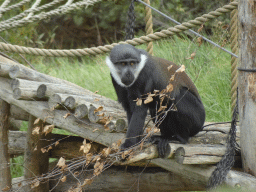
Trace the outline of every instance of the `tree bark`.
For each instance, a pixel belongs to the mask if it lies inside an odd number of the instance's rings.
[[[11,180],[10,163],[10,159],[8,151],[8,133],[9,123],[10,109],[10,105],[6,102],[4,100],[0,99],[0,190],[6,189],[10,189],[11,187]]]
[[[243,165],[245,171],[252,174],[256,177],[256,145],[255,141],[256,135],[256,74],[256,8],[256,0],[241,0],[239,8],[239,19],[241,36],[240,37],[240,69],[238,77],[239,97],[239,115],[241,130],[241,149]]]

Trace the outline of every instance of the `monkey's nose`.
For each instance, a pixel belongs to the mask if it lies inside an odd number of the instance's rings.
[[[134,75],[130,72],[126,72],[121,79],[122,83],[128,86],[134,81]]]

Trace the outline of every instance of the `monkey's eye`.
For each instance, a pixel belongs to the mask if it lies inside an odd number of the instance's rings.
[[[129,64],[132,66],[135,64],[132,62]]]
[[[125,66],[125,63],[124,62],[120,64],[124,65],[122,66]]]

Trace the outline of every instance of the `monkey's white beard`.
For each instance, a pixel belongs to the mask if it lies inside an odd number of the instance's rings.
[[[144,67],[146,63],[147,59],[147,56],[142,54],[141,55],[141,61],[138,65],[136,69],[136,72],[134,74],[134,81],[129,85],[128,86],[122,83],[121,80],[120,76],[118,74],[116,69],[114,65],[110,59],[108,55],[106,58],[106,63],[108,66],[110,70],[112,76],[115,80],[117,83],[118,84],[123,87],[128,87],[132,86],[134,82],[135,82],[139,75],[141,71]]]

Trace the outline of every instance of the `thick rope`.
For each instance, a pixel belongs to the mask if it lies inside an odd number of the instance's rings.
[[[46,4],[35,9],[30,8],[22,13],[5,21],[0,22],[0,32],[9,29],[17,27],[21,27],[29,23],[35,22],[37,21],[44,20],[53,16],[66,14],[72,11],[81,9],[81,8],[90,6],[102,0],[84,0],[67,6],[65,5],[61,6],[54,10],[47,12],[43,12],[37,15],[33,16],[29,18],[23,18],[26,17],[28,13],[32,13],[37,12],[55,5],[65,0],[54,0],[54,1],[48,4]]]
[[[231,110],[233,111],[235,107],[237,98],[237,88],[238,84],[237,79],[238,71],[237,73],[238,59],[232,56],[231,57]],[[231,51],[237,55],[238,55],[239,51],[238,46],[238,12],[237,10],[233,10],[231,13]]]
[[[45,49],[33,48],[29,48],[21,46],[13,45],[0,42],[0,50],[13,52],[27,54],[46,56],[78,56],[93,55],[102,54],[110,51],[115,46],[119,44],[130,44],[134,46],[147,43],[152,41],[157,40],[168,37],[181,32],[200,25],[225,13],[231,12],[232,10],[236,9],[238,5],[237,1],[231,2],[227,5],[223,6],[223,7],[209,13],[190,21],[174,27],[169,28],[165,30],[137,38],[131,39],[133,40],[122,41],[118,43],[114,43],[110,45],[101,46],[89,48],[80,49],[60,50]]]
[[[5,0],[0,7],[0,19],[2,15],[2,11],[10,2],[10,0]]]
[[[19,7],[31,1],[32,0],[24,0],[18,3],[13,5],[6,8],[2,8],[0,9],[0,13],[4,13],[11,10]]]
[[[146,29],[146,35],[153,34],[153,26],[152,15],[151,10],[150,8],[146,6],[145,9],[146,14],[145,18],[146,26],[145,31]],[[153,55],[153,42],[149,42],[147,48],[147,52],[151,55]],[[144,0],[144,2],[150,5],[150,0]]]
[[[36,2],[32,5],[31,10],[33,10],[37,8],[41,2],[41,0],[36,0]],[[34,12],[32,12],[28,14],[27,19],[34,15]]]

